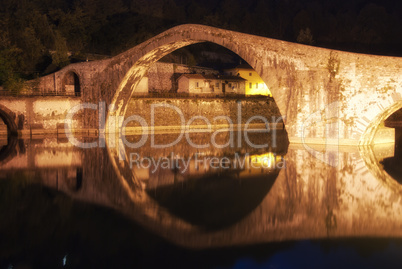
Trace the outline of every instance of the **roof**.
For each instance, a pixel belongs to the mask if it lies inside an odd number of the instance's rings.
[[[182,75],[178,78],[184,77],[196,79],[204,79],[204,75],[202,74],[184,74]]]
[[[215,75],[211,74],[207,75],[201,74],[184,74],[180,76],[179,79],[184,76],[190,79],[194,79],[213,80],[218,80],[235,81],[245,81],[245,79],[239,76],[220,75]]]
[[[239,76],[238,76],[222,75],[218,77],[220,78],[219,79],[223,80],[238,81],[245,81],[247,80]]]
[[[207,75],[203,75],[204,78],[209,80],[213,80],[217,79],[218,76],[216,75],[211,74]]]
[[[227,70],[234,69],[248,69],[246,70],[251,69],[253,69],[250,65],[246,63],[241,63],[243,64],[237,65],[237,66],[232,68],[228,68]]]

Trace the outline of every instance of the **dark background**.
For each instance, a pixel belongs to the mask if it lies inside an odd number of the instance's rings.
[[[336,49],[374,54],[402,56],[402,1],[382,0],[369,1],[365,0],[205,0],[43,0],[0,0],[0,84],[5,88],[17,88],[23,80],[50,73],[72,62],[86,60],[89,54],[115,55],[136,45],[173,26],[186,23],[196,23],[289,41]]]

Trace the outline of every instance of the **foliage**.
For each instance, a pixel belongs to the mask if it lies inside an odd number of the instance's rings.
[[[24,90],[25,82],[26,81],[21,78],[16,76],[8,79],[3,85],[6,90],[14,94],[17,94]]]
[[[63,67],[67,65],[69,62],[68,54],[68,50],[65,38],[57,31],[55,33],[55,38],[54,42],[55,46],[55,50],[53,54],[52,55],[52,62],[55,66],[59,67]]]
[[[337,56],[332,50],[330,53],[330,57],[329,57],[327,65],[327,69],[330,75],[330,81],[332,81],[338,73],[339,71],[340,64],[340,60]]]
[[[313,37],[311,32],[310,28],[306,28],[305,30],[303,29],[301,29],[297,38],[297,42],[309,45],[313,45],[314,43]]]
[[[19,50],[15,48],[8,48],[0,50],[0,83],[4,88],[4,89],[12,92],[17,93],[23,89],[24,82],[18,74],[14,71],[16,67],[14,59],[17,59],[20,54]]]

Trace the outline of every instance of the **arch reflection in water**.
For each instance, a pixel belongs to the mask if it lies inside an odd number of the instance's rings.
[[[69,193],[79,191],[82,185],[83,175],[83,167],[81,153],[79,149],[75,148],[69,143],[58,141],[51,139],[23,140],[13,136],[9,137],[7,145],[0,148],[0,169],[3,179],[17,178],[22,177],[30,182],[43,185],[61,191]]]
[[[5,141],[4,145],[0,144],[0,165],[1,165],[5,164],[8,160],[12,159],[16,154],[16,149],[18,142],[18,138],[15,136],[8,136],[6,141]]]
[[[217,230],[230,226],[244,218],[258,206],[270,190],[280,170],[284,168],[286,164],[284,157],[288,145],[286,136],[281,136],[278,147],[274,149],[268,147],[256,150],[247,145],[246,141],[242,142],[243,147],[226,147],[222,149],[211,147],[200,149],[193,148],[184,141],[173,146],[159,150],[153,149],[149,143],[138,151],[129,152],[133,175],[144,184],[146,192],[160,206],[178,218],[204,230]],[[205,144],[211,135],[192,134],[190,138],[200,144]],[[161,135],[156,137],[156,144],[167,144],[176,135]],[[258,140],[262,142],[267,140],[266,135],[254,134],[249,137],[256,144]],[[229,133],[221,133],[217,138],[217,142],[224,143],[229,137]],[[133,136],[131,140],[137,140]]]
[[[381,161],[385,171],[391,176],[400,184],[402,184],[402,126],[402,109],[399,109],[386,119],[384,123],[385,127],[394,128],[395,132],[394,152],[394,156],[386,158]]]
[[[266,160],[276,159],[278,157],[281,163],[276,166],[268,166],[262,163],[259,166],[255,163],[250,161],[257,156],[243,156],[238,160],[226,156],[220,160],[229,160],[229,164],[228,168],[219,168],[200,171],[197,167],[197,160],[190,160],[189,170],[186,174],[182,174],[178,171],[159,169],[154,172],[150,178],[147,193],[161,205],[180,218],[208,230],[222,229],[235,223],[242,219],[256,208],[267,194],[278,176],[280,168],[285,166],[283,156],[274,156],[272,153],[267,153]],[[237,161],[243,165],[236,164]]]

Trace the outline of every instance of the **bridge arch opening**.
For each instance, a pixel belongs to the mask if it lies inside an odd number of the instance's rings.
[[[396,101],[378,115],[376,117],[367,128],[362,137],[361,146],[362,155],[365,159],[366,163],[377,177],[385,182],[389,186],[395,189],[402,190],[402,171],[400,165],[402,161],[402,101]]]
[[[288,74],[293,72],[296,65],[301,64],[292,60],[284,60],[278,53],[277,48],[273,47],[272,53],[265,59],[255,47],[255,43],[260,41],[251,38],[243,37],[233,37],[232,32],[210,27],[209,31],[204,30],[207,27],[200,25],[182,25],[174,28],[159,35],[116,57],[113,63],[123,62],[119,69],[123,71],[124,76],[116,87],[115,93],[109,103],[113,105],[113,111],[109,111],[109,117],[122,116],[126,114],[127,106],[128,102],[133,95],[137,91],[142,79],[147,73],[151,65],[172,52],[187,46],[200,43],[209,42],[224,47],[240,57],[251,66],[264,81],[273,95],[272,96],[278,107],[281,115],[289,115],[288,103],[290,97],[289,93],[281,94],[280,90],[285,83],[289,88],[293,87],[292,80],[287,79]],[[285,118],[285,126],[289,119]]]
[[[77,96],[77,97],[81,96],[81,85],[79,77],[77,73],[73,71],[70,71],[66,73],[63,79],[63,83],[62,88],[66,95],[70,95]]]
[[[237,54],[222,46],[209,42],[201,42],[203,43],[192,44],[176,50],[150,65],[148,71],[134,92],[134,95],[146,92],[151,93],[176,93],[178,97],[182,95],[210,97],[221,97],[227,95],[265,96],[272,97],[270,90],[258,73],[243,59]]]
[[[183,40],[162,45],[151,50],[134,63],[131,66],[118,88],[111,103],[115,105],[115,109],[112,114],[123,116],[127,112],[129,100],[137,95],[141,96],[150,93],[166,93],[182,95],[186,93],[195,97],[199,97],[203,95],[227,96],[235,93],[247,96],[263,96],[268,97],[267,102],[274,105],[280,117],[284,111],[278,107],[275,101],[270,85],[275,85],[276,78],[270,79],[267,84],[260,74],[264,71],[257,71],[253,66],[259,66],[258,61],[248,54],[246,54],[242,57],[230,44],[221,44],[206,40]],[[212,46],[219,47],[229,52],[237,57],[237,62],[233,62],[231,66],[221,67],[215,70],[215,78],[211,79],[212,70],[202,70],[202,67],[188,63],[192,61],[188,59],[179,58],[180,63],[173,63],[170,70],[171,74],[167,77],[161,79],[155,76],[151,79],[151,73],[158,69],[157,64],[161,62],[160,60],[181,50],[205,44]],[[194,88],[190,90],[191,89],[180,86],[180,75],[205,75],[207,79],[203,78],[200,83],[194,82]],[[221,75],[234,79],[239,78],[244,81],[230,81],[222,78],[218,81]],[[285,130],[286,117],[279,120]],[[189,66],[186,71],[177,71],[184,65]],[[163,85],[167,81],[170,83],[169,88]],[[247,67],[240,71],[236,67]],[[249,64],[250,61],[255,64]],[[174,98],[174,95],[169,95]],[[196,91],[191,93],[192,90]]]
[[[386,126],[386,120],[391,119],[400,113],[398,110],[402,109],[402,100],[399,101],[393,102],[390,106],[386,108],[373,119],[368,125],[364,131],[361,137],[359,144],[362,145],[370,145],[386,143],[391,143],[395,141],[394,137],[387,131],[391,128]],[[385,129],[385,135],[383,134]]]
[[[127,118],[133,115],[138,115],[150,122],[150,115],[144,115],[146,103],[151,104],[151,100],[144,101],[141,106],[137,97],[156,97],[168,100],[188,98],[199,101],[192,106],[197,108],[197,112],[193,111],[186,106],[181,106],[174,103],[186,121],[193,117],[209,114],[206,118],[213,124],[219,124],[213,121],[214,116],[229,116],[233,123],[238,123],[238,116],[243,118],[241,123],[245,124],[249,119],[251,124],[261,124],[267,122],[271,125],[268,129],[280,129],[281,135],[286,136],[285,146],[280,145],[281,148],[287,148],[288,140],[284,122],[280,111],[268,87],[257,71],[248,64],[246,60],[234,52],[220,45],[206,41],[182,46],[175,50],[155,49],[163,51],[159,57],[155,57],[146,67],[136,66],[132,68],[138,70],[130,88],[131,94],[125,111],[119,113]],[[232,107],[218,104],[214,104],[214,109],[207,114],[201,103],[207,103],[214,98],[228,100],[241,105],[240,112]],[[181,125],[178,117],[174,121],[172,116],[178,116],[177,112],[169,111],[176,115],[165,114],[161,115],[154,114],[153,125],[166,125],[170,119],[172,125]],[[126,127],[138,127],[138,122],[134,121],[129,123]],[[197,119],[191,123],[200,124],[205,123],[203,119]],[[270,139],[270,143],[277,147],[276,143]],[[224,124],[228,121],[223,120],[218,123]],[[222,114],[214,115],[214,111]],[[257,102],[264,105],[256,106]],[[273,136],[272,132],[266,135]],[[190,113],[198,113],[197,116]],[[212,60],[209,58],[217,58]]]
[[[402,168],[400,164],[402,163],[402,107],[389,116],[385,120],[383,125],[387,128],[391,128],[394,129],[394,156],[390,157],[384,158],[381,162],[385,171],[400,184],[402,184]]]

